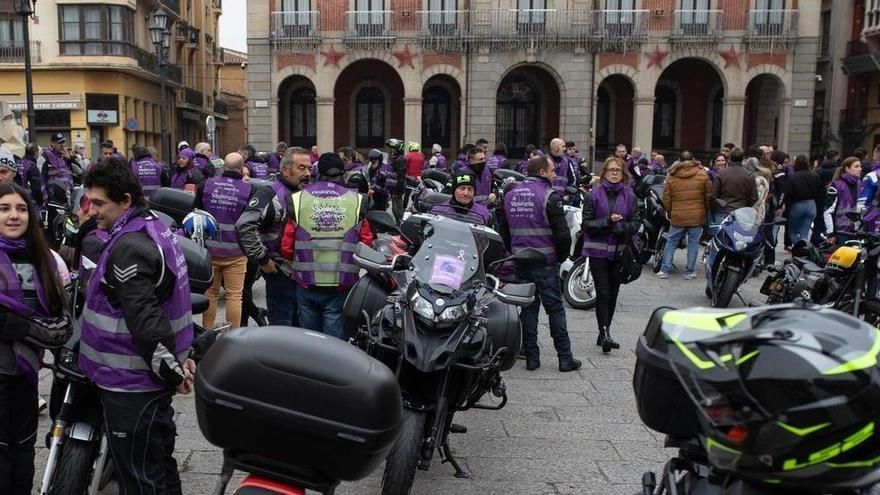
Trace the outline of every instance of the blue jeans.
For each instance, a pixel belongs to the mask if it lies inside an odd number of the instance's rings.
[[[298,285],[291,279],[280,272],[272,274],[263,273],[266,286],[267,314],[268,325],[294,326],[297,315],[297,292]]]
[[[566,315],[561,296],[561,291],[559,279],[559,264],[553,264],[549,266],[537,267],[519,267],[518,275],[522,282],[530,282],[536,285],[536,297],[532,304],[522,309],[521,315],[523,350],[528,360],[538,360],[540,355],[537,336],[539,311],[542,301],[549,318],[550,335],[553,339],[558,358],[562,360],[572,359],[571,345],[567,329]]]
[[[667,273],[672,272],[673,257],[683,235],[687,234],[687,262],[685,272],[693,274],[699,247],[699,240],[702,234],[702,226],[688,227],[684,227],[670,226],[662,258],[661,271]]]
[[[297,300],[300,313],[299,318],[301,327],[307,329],[327,334],[340,339],[344,339],[342,316],[343,306],[349,291],[327,293],[300,287],[297,293]]]
[[[805,240],[809,239],[810,228],[816,216],[817,212],[816,204],[814,200],[802,200],[793,204],[789,212],[788,222],[792,244],[800,240]]]

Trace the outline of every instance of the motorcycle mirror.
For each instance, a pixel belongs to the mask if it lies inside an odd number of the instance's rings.
[[[366,216],[369,223],[375,228],[377,232],[387,233],[398,232],[398,228],[394,217],[386,211],[376,210],[368,212]]]
[[[358,266],[365,269],[380,272],[391,272],[394,268],[392,264],[387,263],[385,255],[371,248],[365,244],[360,243],[356,246],[353,260]]]
[[[408,269],[411,263],[412,259],[411,255],[405,254],[396,255],[393,259],[392,264],[393,271],[400,271]]]
[[[534,283],[526,283],[524,284],[506,284],[495,292],[496,296],[500,302],[517,306],[524,307],[530,305],[534,301],[535,287]]]

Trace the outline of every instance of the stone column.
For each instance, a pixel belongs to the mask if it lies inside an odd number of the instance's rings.
[[[404,97],[404,103],[405,107],[404,112],[404,134],[403,139],[410,141],[421,142],[422,120],[422,97]],[[423,147],[431,144],[420,143]]]
[[[335,148],[334,123],[334,106],[335,98],[329,97],[316,97],[316,121],[317,143],[319,153],[332,152]]]
[[[746,101],[745,97],[725,97],[723,101],[722,145],[729,142],[743,149],[747,145],[743,142],[744,136],[744,125],[745,107]]]
[[[789,151],[790,133],[786,131],[789,129],[789,125],[792,109],[792,101],[789,97],[782,100],[780,106],[779,119],[777,128],[776,143],[776,149]]]
[[[633,146],[650,151],[653,146],[654,96],[638,98],[634,100],[633,125],[634,129],[633,136]]]

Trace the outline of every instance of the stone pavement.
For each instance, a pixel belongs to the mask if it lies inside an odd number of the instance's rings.
[[[504,375],[510,403],[500,411],[467,411],[455,417],[457,422],[468,427],[468,434],[452,436],[450,443],[459,460],[473,474],[470,480],[455,479],[451,467],[441,464],[436,454],[430,470],[417,472],[412,494],[548,494],[609,495],[638,493],[643,471],[660,468],[672,452],[662,448],[663,436],[646,428],[639,419],[632,389],[635,344],[653,310],[659,306],[684,307],[706,305],[701,264],[697,268],[699,279],[685,282],[682,272],[673,273],[668,280],[658,280],[647,266],[640,280],[622,288],[612,331],[622,348],[606,356],[594,345],[597,331],[594,313],[567,309],[569,330],[575,355],[585,363],[578,372],[559,374],[545,315],[541,321],[539,332],[543,366],[532,373],[525,370],[523,360]],[[175,397],[178,429],[177,454],[185,495],[212,494],[223,459],[219,451],[204,439],[198,429],[192,396]],[[338,494],[377,494],[382,466],[373,475],[359,482],[341,484]],[[43,414],[38,438],[37,479],[45,464],[46,449],[41,444],[49,425],[48,414]],[[757,298],[763,276],[751,279],[741,290],[747,301]],[[45,369],[40,391],[48,398],[49,374]],[[676,261],[678,267],[684,267],[684,251],[678,250]],[[256,296],[262,301],[262,285]],[[732,306],[742,305],[735,297]]]

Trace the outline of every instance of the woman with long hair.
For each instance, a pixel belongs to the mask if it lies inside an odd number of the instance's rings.
[[[29,495],[32,487],[38,411],[37,383],[42,348],[60,346],[70,336],[70,323],[67,317],[63,285],[54,256],[42,232],[39,219],[25,189],[13,184],[0,184],[0,494]]]
[[[808,158],[804,155],[798,155],[795,159],[792,173],[788,178],[785,184],[786,190],[783,196],[788,217],[787,226],[792,245],[801,240],[809,240],[811,226],[819,210],[822,206],[824,195],[824,189],[817,173],[811,170]]]
[[[858,211],[857,202],[862,191],[861,168],[861,161],[856,157],[851,156],[844,159],[834,171],[831,184],[836,193],[836,202],[832,216],[834,232],[836,243],[842,244],[849,239],[855,228],[854,222],[847,217],[847,213]]]
[[[640,215],[634,192],[630,184],[630,177],[622,159],[612,156],[605,160],[600,176],[600,181],[587,196],[584,202],[582,227],[584,240],[582,254],[589,258],[591,271],[595,282],[597,295],[596,316],[599,329],[597,344],[602,347],[603,354],[619,348],[619,344],[612,339],[610,329],[621,283],[618,274],[619,257],[626,245],[637,232],[640,224]]]

